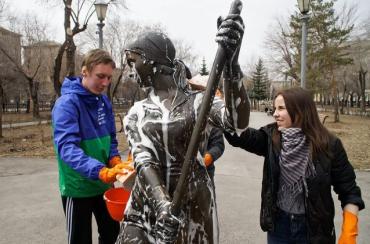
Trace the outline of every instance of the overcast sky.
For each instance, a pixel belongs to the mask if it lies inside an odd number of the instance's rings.
[[[219,15],[226,15],[230,6],[231,0],[127,0],[127,5],[129,9],[122,12],[122,18],[127,18],[139,21],[147,24],[160,23],[167,28],[170,38],[183,39],[187,42],[193,45],[194,49],[200,57],[204,56],[210,65],[213,61],[217,47],[214,41],[216,30],[216,20]],[[273,23],[276,17],[285,17],[297,9],[297,0],[244,0],[242,14],[246,27],[241,53],[241,63],[247,63],[263,55],[263,44],[266,34]],[[46,20],[47,20],[54,29],[59,29],[54,34],[56,40],[62,42],[64,37],[63,30],[63,7],[47,8],[40,3],[40,0],[10,0],[9,2],[17,13],[21,14],[27,11],[35,11]],[[370,15],[370,0],[339,0],[335,5],[340,6],[345,2],[358,4],[360,19]],[[91,20],[90,25],[97,22],[95,15]]]

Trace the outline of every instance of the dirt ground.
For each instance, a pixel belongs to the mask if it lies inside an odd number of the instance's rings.
[[[8,156],[15,157],[25,156],[28,157],[40,157],[45,158],[54,157],[54,149],[52,143],[51,124],[45,124],[47,125],[30,126],[18,128],[3,129],[3,138],[0,138],[0,157]],[[325,113],[330,116],[326,119],[325,126],[342,140],[350,160],[354,167],[361,170],[370,169],[370,118],[368,117],[341,115],[339,123],[333,123],[333,115],[330,113]],[[5,115],[3,120],[6,123],[11,121],[14,122],[28,121],[32,117],[28,115],[11,115]],[[118,132],[117,137],[119,144],[119,151],[125,151],[128,147],[124,133]],[[121,125],[118,117],[117,116],[116,121],[117,130],[121,130]],[[48,113],[43,114],[43,119],[48,119]]]
[[[329,113],[325,113],[330,117],[325,121],[325,126],[333,133],[339,137],[342,141],[347,153],[349,159],[352,164],[356,169],[365,170],[370,169],[370,118],[368,117],[353,116],[347,115],[340,115],[340,123],[333,123],[333,114]]]
[[[6,129],[3,129],[3,138],[0,138],[0,157],[35,157],[50,158],[55,157],[54,149],[52,139],[52,127],[50,123],[40,125]],[[12,123],[29,121],[30,115],[18,115],[12,114],[10,115],[6,115],[5,119],[8,123],[12,120]],[[128,145],[124,133],[118,132],[117,135],[119,151],[124,151],[128,149]],[[117,131],[122,128],[119,118],[116,116],[116,125]],[[46,114],[40,119],[50,119],[50,117]]]

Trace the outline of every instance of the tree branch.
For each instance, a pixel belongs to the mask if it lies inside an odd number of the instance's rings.
[[[3,53],[9,60],[12,64],[13,63],[16,68],[16,70],[22,74],[26,79],[30,81],[30,80],[32,81],[33,79],[25,73],[23,69],[13,58],[14,57],[11,57],[3,47],[5,45],[0,45],[0,49]]]
[[[83,25],[87,25],[90,19],[95,12],[95,9],[92,9],[92,5],[93,6],[92,4],[87,12],[85,19],[83,23],[85,24]],[[91,14],[90,12],[91,10]]]

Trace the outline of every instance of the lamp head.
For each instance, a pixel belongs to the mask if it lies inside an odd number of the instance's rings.
[[[103,0],[97,0],[94,4],[97,15],[97,17],[100,22],[104,21],[106,17],[106,13],[108,5],[108,3],[107,3]]]
[[[311,0],[297,0],[299,9],[302,14],[307,14],[310,10],[310,4]]]

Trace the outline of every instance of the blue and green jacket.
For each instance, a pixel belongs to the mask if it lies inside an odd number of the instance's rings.
[[[52,112],[52,119],[54,135],[54,144],[58,160],[59,176],[59,183],[60,191],[62,196],[77,197],[89,197],[103,194],[111,186],[99,180],[98,176],[100,171],[107,163],[111,157],[118,155],[115,124],[111,103],[105,95],[96,95],[88,91],[82,86],[80,77],[74,77],[64,79],[61,91],[62,95],[56,102]]]

